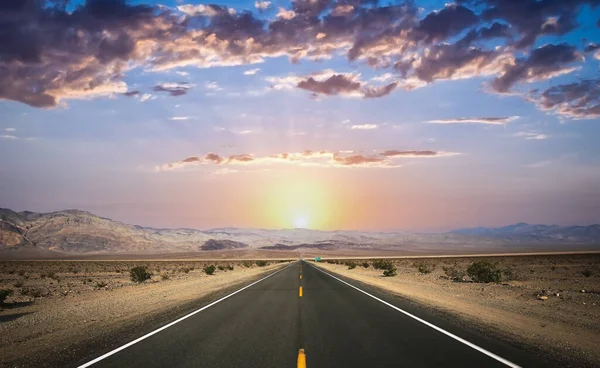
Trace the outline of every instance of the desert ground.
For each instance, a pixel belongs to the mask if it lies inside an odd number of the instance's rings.
[[[388,259],[396,269],[397,276],[384,277],[381,269],[374,269],[374,259],[341,259],[320,261],[318,266],[337,275],[382,289],[425,306],[433,308],[449,318],[455,318],[478,329],[551,356],[559,362],[564,361],[564,366],[600,366],[600,267],[600,254],[569,254],[561,255],[500,256]],[[500,282],[482,283],[473,282],[466,271],[473,262],[484,260],[489,262],[502,272]]]
[[[282,260],[256,261],[239,261],[10,261],[0,262],[0,290],[13,290],[0,306],[0,367],[50,367],[63,366],[99,353],[120,340],[127,342],[146,332],[205,304],[232,290],[259,278],[290,263]],[[132,282],[129,271],[136,266],[146,266],[151,278],[141,283]],[[210,276],[204,269],[212,265],[216,268]]]

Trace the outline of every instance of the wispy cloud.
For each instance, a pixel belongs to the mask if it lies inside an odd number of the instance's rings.
[[[256,156],[252,154],[238,154],[225,157],[215,153],[209,153],[203,156],[191,156],[183,160],[156,166],[156,171],[169,171],[210,164],[219,165],[265,165],[290,164],[302,166],[325,167],[395,168],[401,166],[400,160],[407,158],[416,158],[423,157],[427,158],[455,156],[459,153],[452,152],[405,150],[389,150],[370,152],[363,152],[350,150],[346,151],[333,151],[321,150],[317,151],[307,150],[302,152],[282,153],[265,156]]]
[[[378,128],[378,125],[376,124],[363,124],[361,125],[354,125],[350,126],[350,129],[353,130],[373,130]]]
[[[170,117],[169,120],[176,121],[183,121],[191,119],[191,117],[187,116],[173,116],[175,117]]]
[[[441,124],[478,124],[501,125],[506,124],[519,118],[519,116],[511,116],[509,117],[466,117],[445,119],[429,120],[428,123]]]
[[[0,135],[0,139],[9,140],[15,140],[19,139],[19,138],[13,135]]]
[[[152,89],[156,92],[168,92],[171,96],[175,97],[185,95],[194,85],[187,82],[171,83],[164,83],[156,85]]]
[[[545,134],[534,132],[519,132],[514,134],[514,136],[523,138],[527,140],[544,140],[548,138],[549,138],[549,136]]]
[[[4,131],[8,132],[12,132],[16,131],[16,128],[9,127],[4,129],[6,130]]]
[[[255,69],[251,69],[244,71],[244,73],[242,74],[247,75],[253,75],[257,74],[260,70],[260,68],[253,68]]]
[[[255,1],[254,5],[256,6],[254,7],[260,10],[265,10],[269,8],[271,4],[271,1]]]

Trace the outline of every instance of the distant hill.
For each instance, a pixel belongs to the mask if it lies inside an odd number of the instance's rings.
[[[512,250],[526,248],[533,251],[540,245],[561,245],[565,250],[574,245],[588,245],[600,247],[600,225],[562,227],[554,225],[532,225],[523,223],[497,228],[471,228],[442,233],[428,234],[393,232],[325,231],[303,229],[281,229],[277,230],[257,229],[222,228],[203,231],[192,229],[160,229],[127,224],[78,210],[68,210],[48,213],[16,212],[9,209],[0,209],[0,258],[5,251],[22,250],[30,252],[57,252],[75,254],[133,253],[137,254],[197,252],[249,249],[283,251],[313,250],[324,251],[356,250],[371,252],[383,251],[390,252],[412,252],[426,250],[464,250],[471,253],[494,249]]]

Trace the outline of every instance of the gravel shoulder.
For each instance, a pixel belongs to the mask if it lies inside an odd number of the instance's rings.
[[[434,309],[451,318],[456,318],[492,336],[508,340],[529,350],[534,350],[561,362],[561,366],[582,367],[600,367],[600,255],[560,255],[556,256],[498,257],[486,258],[502,269],[510,269],[512,273],[510,281],[486,284],[469,282],[468,277],[458,283],[448,278],[443,267],[466,269],[472,262],[481,258],[394,260],[398,275],[393,277],[383,277],[382,271],[373,269],[371,261],[355,260],[357,266],[351,270],[346,264],[317,263],[323,269],[377,288]],[[426,274],[419,272],[418,267],[424,263],[431,272]],[[591,270],[591,277],[581,274]],[[365,262],[370,263],[368,268],[362,267]]]
[[[223,263],[224,270],[217,270],[214,275],[207,275],[202,270],[203,263],[185,262],[153,262],[149,268],[161,270],[143,284],[133,284],[125,271],[129,265],[125,263],[105,262],[88,263],[50,262],[30,262],[10,263],[2,263],[4,273],[0,271],[0,289],[11,287],[16,291],[1,308],[0,313],[0,367],[37,367],[76,366],[194,310],[210,302],[283,267],[288,263],[277,263],[259,267],[254,264],[248,267],[236,263],[233,270],[227,270],[228,263]]]

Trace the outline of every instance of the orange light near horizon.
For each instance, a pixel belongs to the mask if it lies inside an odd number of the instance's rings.
[[[268,227],[283,228],[335,229],[341,225],[341,215],[337,210],[340,198],[331,183],[326,180],[311,179],[309,175],[299,178],[292,175],[284,178],[277,178],[265,186],[263,195],[265,208],[263,220]]]

